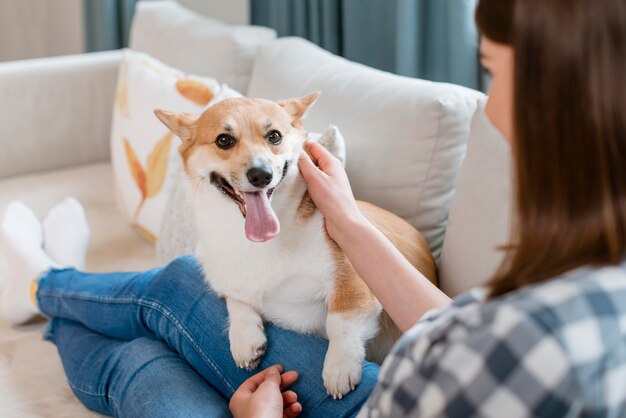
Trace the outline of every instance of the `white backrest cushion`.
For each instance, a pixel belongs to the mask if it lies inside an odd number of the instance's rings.
[[[111,119],[111,107],[120,55],[118,50],[95,53],[5,62],[0,62],[0,120],[0,140],[2,147],[0,154],[0,178],[14,176],[109,160],[108,142]]]
[[[214,19],[207,18],[185,8],[174,1],[141,1],[137,5],[131,31],[130,47],[135,50],[147,53],[169,65],[200,76],[212,77],[242,92],[247,90],[254,59],[258,47],[274,39],[277,35],[273,29],[254,26],[230,26]]]
[[[509,144],[491,124],[485,115],[482,102],[473,119],[467,153],[458,177],[456,192],[450,213],[443,248],[439,274],[440,286],[449,296],[455,296],[471,288],[480,286],[494,274],[501,262],[504,254],[497,248],[508,243],[510,233],[512,202],[511,156]]]
[[[304,124],[308,131],[323,131],[330,123],[339,126],[346,140],[347,152],[347,169],[356,197],[376,204],[397,214],[419,229],[427,238],[436,257],[440,249],[458,170],[464,155],[471,119],[481,93],[457,86],[414,79],[393,75],[342,59],[300,38],[281,38],[262,47],[257,56],[248,93],[249,97],[261,97],[275,100],[301,96],[316,90],[322,90],[321,98],[309,112]]]

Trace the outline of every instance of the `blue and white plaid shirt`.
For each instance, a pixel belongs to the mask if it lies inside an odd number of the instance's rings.
[[[484,290],[475,290],[459,297],[449,306],[428,313],[409,331],[404,335],[383,364],[378,384],[358,417],[438,417],[461,418],[476,417],[497,418],[536,417],[626,417],[626,262],[620,267],[575,270],[558,279],[526,287],[516,292],[488,301]]]

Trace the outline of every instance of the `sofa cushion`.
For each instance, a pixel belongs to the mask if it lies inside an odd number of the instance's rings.
[[[92,230],[92,237],[87,260],[87,269],[91,271],[138,271],[154,267],[154,248],[136,235],[116,209],[111,166],[108,162],[13,178],[0,181],[0,215],[10,201],[21,200],[31,207],[41,219],[51,207],[68,196],[74,196],[85,206],[87,218]],[[0,417],[37,417],[58,416],[79,418],[101,416],[86,409],[73,394],[67,382],[59,357],[53,344],[42,340],[43,323],[39,322],[21,327],[12,327],[0,318]],[[5,255],[0,251],[0,292],[4,284],[6,267]]]
[[[174,1],[142,1],[137,4],[130,37],[130,47],[135,50],[145,52],[162,61],[186,72],[215,78],[242,92],[246,92],[255,55],[258,47],[274,39],[277,35],[272,29],[254,26],[230,26],[190,11]]]
[[[420,230],[427,238],[436,257],[440,249],[458,170],[464,155],[471,118],[481,93],[458,86],[396,76],[339,58],[300,38],[282,38],[261,47],[256,59],[248,92],[248,96],[275,99],[298,97],[315,90],[322,90],[322,96],[309,113],[304,125],[308,131],[323,131],[330,123],[339,126],[346,140],[347,150],[347,171],[357,198],[371,202],[398,214]]]
[[[200,113],[210,106],[225,98],[240,97],[241,94],[212,78],[194,76],[172,68],[145,54],[126,49],[123,54],[118,80],[111,133],[111,154],[116,183],[116,195],[120,209],[135,229],[152,242],[156,240],[170,188],[172,187],[171,175],[180,140],[158,120],[154,113],[156,107],[167,111]]]
[[[459,174],[455,196],[449,217],[440,265],[439,278],[441,287],[449,296],[455,296],[473,287],[480,286],[494,274],[501,262],[504,254],[498,248],[507,243],[510,236],[512,202],[511,183],[511,163],[510,146],[497,130],[493,127],[484,114],[484,107],[482,103],[473,119],[467,154]]]
[[[0,63],[0,120],[0,137],[2,144],[0,155],[0,178],[16,176],[39,171],[47,171],[69,166],[109,160],[108,142],[111,119],[111,108],[120,56],[119,50],[95,53]]]

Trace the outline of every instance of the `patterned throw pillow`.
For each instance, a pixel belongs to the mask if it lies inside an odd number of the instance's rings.
[[[120,64],[113,114],[113,122],[111,136],[111,151],[116,190],[116,200],[121,211],[137,231],[152,243],[156,242],[169,191],[173,184],[173,162],[176,157],[180,139],[173,135],[156,117],[153,112],[156,108],[172,111],[200,113],[208,107],[226,98],[241,97],[241,94],[212,78],[193,76],[172,68],[145,54],[126,49]]]

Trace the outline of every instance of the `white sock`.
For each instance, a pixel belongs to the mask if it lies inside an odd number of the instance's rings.
[[[45,218],[43,223],[44,243],[45,252],[57,263],[65,267],[73,267],[80,270],[84,270],[87,250],[90,238],[90,231],[82,205],[76,199],[69,197],[51,209]]]
[[[4,287],[0,301],[0,316],[15,324],[26,322],[37,314],[38,310],[30,295],[32,282],[41,274],[53,266],[53,262],[45,253],[42,247],[43,241],[43,235],[42,226],[33,212],[23,202],[11,202],[6,208],[0,227],[0,242],[7,259],[7,273]]]

